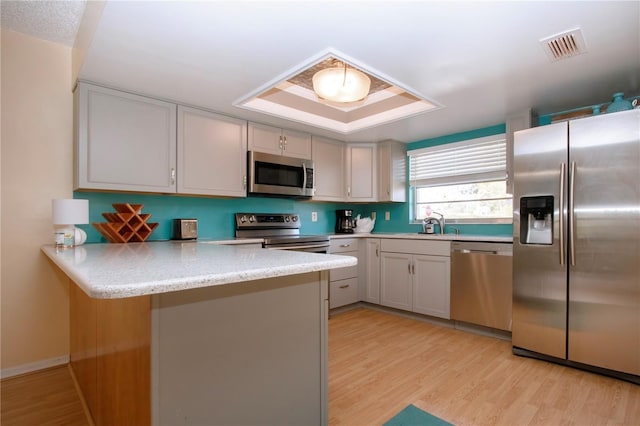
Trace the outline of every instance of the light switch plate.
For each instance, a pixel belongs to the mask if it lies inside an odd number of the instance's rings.
[[[312,212],[311,215],[311,221],[313,222],[317,222],[318,219],[317,212]]]
[[[376,219],[376,213],[375,211],[371,213],[371,219],[374,220]]]
[[[388,221],[390,220],[390,212],[388,211],[386,212],[385,213],[385,220]]]

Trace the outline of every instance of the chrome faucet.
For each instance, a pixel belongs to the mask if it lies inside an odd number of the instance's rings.
[[[435,214],[435,215],[439,216],[439,218],[435,218],[429,217],[424,219],[423,222],[423,233],[430,233],[432,232],[427,232],[427,230],[431,224],[438,224],[440,229],[440,234],[444,234],[445,220],[444,216],[442,214],[435,212],[431,212],[431,214]]]
[[[430,214],[439,216],[439,218],[437,219],[440,229],[440,234],[444,234],[445,232],[445,219],[443,214],[437,212],[433,212],[433,210]]]

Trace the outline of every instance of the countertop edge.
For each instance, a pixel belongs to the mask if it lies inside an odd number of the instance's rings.
[[[56,248],[51,245],[41,246],[41,251],[90,297],[97,299],[115,299],[149,295],[221,285],[314,272],[357,265],[357,258],[349,256],[337,255],[326,255],[330,258],[314,261],[309,261],[279,266],[278,265],[242,271],[235,271],[231,272],[203,274],[185,277],[172,277],[165,279],[127,284],[107,285],[91,284],[88,278],[69,262],[57,255]]]
[[[513,243],[513,236],[488,235],[481,235],[463,234],[459,235],[453,234],[430,234],[408,233],[354,233],[350,234],[330,234],[329,239],[361,238],[400,239],[422,240],[429,241],[446,241],[483,242],[494,242]]]

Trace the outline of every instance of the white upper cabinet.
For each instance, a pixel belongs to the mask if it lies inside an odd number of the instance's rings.
[[[378,201],[383,202],[406,202],[406,147],[403,143],[395,141],[385,141],[378,144]]]
[[[158,100],[83,83],[79,83],[75,91],[75,160],[74,185],[75,189],[93,189],[172,193],[176,191],[176,105]]]
[[[321,137],[313,136],[312,141],[312,159],[314,163],[314,172],[315,194],[312,200],[327,201],[344,201],[345,197],[345,143],[338,141]]]
[[[531,127],[532,123],[532,112],[530,108],[513,114],[506,117],[506,161],[507,169],[506,192],[513,195],[513,163],[514,141],[514,133]]]
[[[312,159],[311,140],[311,135],[307,133],[273,127],[255,123],[249,123],[248,134],[248,149],[252,151],[262,152],[277,155],[285,155],[290,157],[308,159]]]
[[[247,137],[247,122],[197,109],[179,106],[178,111],[177,163],[178,177],[177,192],[187,194],[242,197],[246,197]]]
[[[346,151],[346,200],[352,202],[368,202],[377,201],[377,144],[372,144],[348,144]]]

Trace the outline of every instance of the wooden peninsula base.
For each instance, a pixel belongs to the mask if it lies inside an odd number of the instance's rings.
[[[95,425],[164,425],[271,424],[314,425],[327,423],[327,363],[328,271],[314,272],[165,293],[118,299],[92,299],[75,285],[71,285],[71,366]]]

